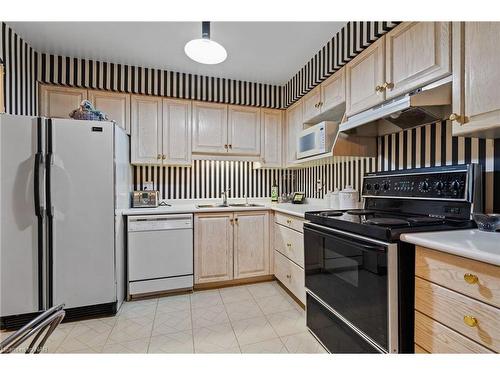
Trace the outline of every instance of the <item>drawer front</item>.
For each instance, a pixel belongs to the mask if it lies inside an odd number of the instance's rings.
[[[303,232],[303,224],[305,220],[289,215],[284,214],[280,213],[276,213],[275,216],[275,222],[279,224],[295,230],[301,232]]]
[[[431,353],[492,353],[491,351],[471,340],[423,314],[415,310],[415,347],[419,346],[425,351]]]
[[[274,251],[275,273],[276,278],[291,292],[303,303],[305,304],[304,270],[277,251]]]
[[[417,276],[492,305],[500,308],[500,267],[437,251],[417,246],[415,270]]]
[[[299,266],[304,267],[304,245],[303,234],[283,226],[279,224],[275,224],[274,230],[275,240],[275,249],[299,265]]]
[[[415,281],[415,309],[422,313],[460,333],[465,336],[496,352],[500,351],[500,310],[494,307],[478,301],[422,279],[416,276]],[[475,319],[477,324],[473,324],[472,320],[465,317],[471,317]],[[466,319],[472,326],[466,325]]]

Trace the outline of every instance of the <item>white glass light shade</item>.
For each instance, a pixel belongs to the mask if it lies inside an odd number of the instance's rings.
[[[212,40],[208,39],[195,39],[187,42],[184,48],[186,55],[195,61],[204,64],[217,64],[223,62],[227,57],[227,53],[224,47],[218,43]]]

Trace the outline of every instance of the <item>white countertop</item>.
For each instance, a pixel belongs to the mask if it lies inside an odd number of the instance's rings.
[[[303,218],[305,213],[309,211],[324,210],[328,208],[322,200],[317,199],[303,204],[281,203],[272,203],[268,200],[249,200],[249,203],[261,204],[263,206],[253,207],[221,207],[199,208],[195,207],[198,204],[212,203],[219,204],[220,200],[208,202],[206,201],[201,202],[187,201],[168,202],[173,206],[160,206],[156,208],[133,208],[117,210],[116,214],[121,215],[132,215],[165,214],[191,213],[214,212],[227,212],[244,211],[267,210],[272,210]],[[241,200],[229,200],[229,203],[242,203]]]
[[[449,231],[437,232],[411,233],[403,234],[400,238],[406,242],[425,247],[476,260],[500,266],[500,233],[479,231],[478,229],[470,229],[468,230]]]

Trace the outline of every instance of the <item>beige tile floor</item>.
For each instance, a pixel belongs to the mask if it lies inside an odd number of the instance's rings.
[[[45,352],[54,353],[325,353],[324,349],[308,331],[305,325],[305,313],[285,291],[275,282],[261,283],[195,292],[191,294],[166,297],[124,303],[118,314],[113,317],[61,324],[50,339]],[[2,331],[2,338],[7,334]]]

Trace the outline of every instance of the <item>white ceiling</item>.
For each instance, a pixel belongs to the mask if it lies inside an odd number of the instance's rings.
[[[74,57],[87,58],[103,61],[205,75],[275,84],[284,84],[347,23],[343,22],[211,22],[211,38],[225,46],[228,53],[228,59],[220,64],[211,66],[199,64],[189,59],[184,53],[184,46],[187,41],[201,37],[201,22],[9,22],[10,26],[37,51]]]

